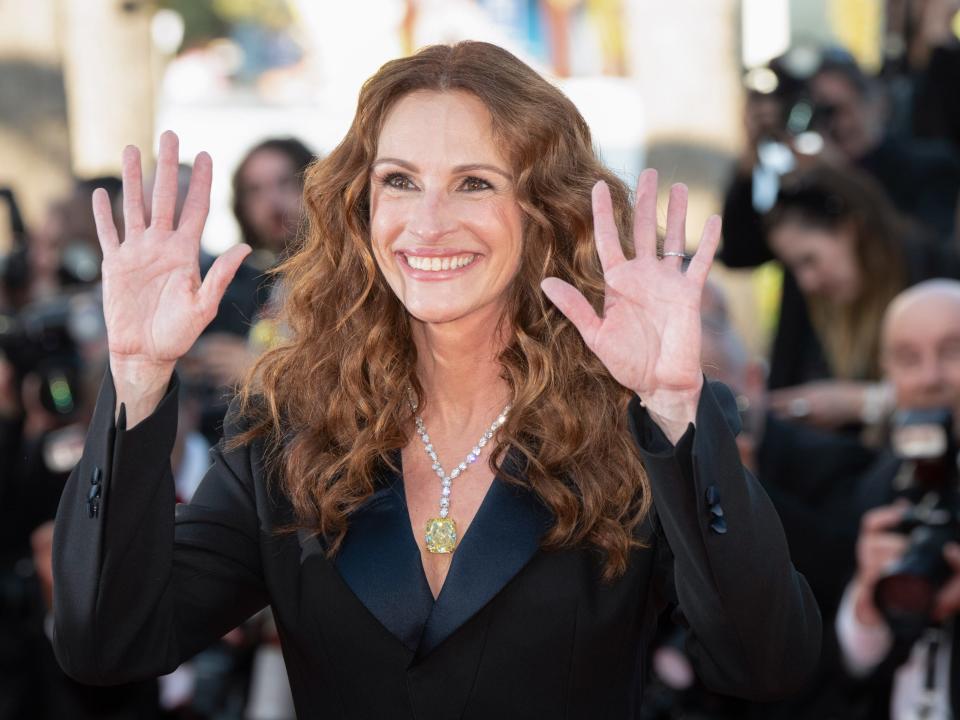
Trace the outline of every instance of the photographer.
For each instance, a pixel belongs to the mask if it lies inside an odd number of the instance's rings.
[[[765,96],[755,91],[749,92],[745,113],[748,148],[729,183],[724,200],[723,246],[719,258],[729,267],[741,268],[756,267],[774,258],[762,217],[773,205],[778,191],[778,177],[792,170],[820,163],[860,169],[876,180],[900,214],[931,231],[939,244],[948,245],[954,232],[957,199],[960,188],[960,160],[949,144],[895,137],[888,133],[887,99],[877,79],[864,73],[849,54],[839,49],[825,50],[816,71],[804,82],[798,72],[789,73],[789,58],[772,62],[770,70],[777,78],[774,90]],[[778,328],[773,344],[768,385],[771,389],[793,386],[825,378],[824,365],[807,307],[793,274],[786,272]]]
[[[63,718],[107,720],[158,718],[157,682],[152,680],[114,688],[88,687],[69,679],[56,664],[48,633],[52,594],[50,562],[53,517],[66,479],[79,457],[106,355],[106,340],[98,289],[100,256],[88,203],[89,186],[78,180],[71,193],[52,204],[39,231],[29,233],[24,225],[12,190],[0,188],[0,194],[9,220],[7,252],[0,257],[0,720]],[[94,181],[111,188],[109,179]]]
[[[960,282],[939,280],[922,283],[900,294],[889,307],[884,321],[881,356],[884,369],[894,389],[901,421],[892,434],[891,447],[862,481],[862,506],[875,508],[864,514],[857,546],[857,569],[838,610],[836,628],[845,663],[851,673],[891,692],[875,692],[874,698],[889,702],[891,718],[956,718],[960,709],[955,661],[960,659],[954,620],[960,610],[960,547],[957,543],[957,497],[956,428],[949,416],[960,411]]]

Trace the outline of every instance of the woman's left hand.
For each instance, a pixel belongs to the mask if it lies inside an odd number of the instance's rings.
[[[879,387],[876,383],[858,381],[836,380],[819,380],[805,383],[801,385],[773,390],[769,396],[770,409],[779,416],[830,430],[849,424],[863,423],[863,410],[870,388]],[[881,418],[886,416],[887,407],[883,403],[878,410]]]
[[[687,188],[678,184],[671,188],[664,245],[665,256],[660,260],[657,251],[657,173],[647,169],[639,177],[633,227],[635,258],[628,260],[623,253],[608,187],[601,180],[593,188],[594,235],[606,285],[602,318],[577,288],[553,276],[541,282],[545,294],[577,328],[586,343],[617,381],[637,394],[668,438],[675,443],[694,419],[703,381],[700,363],[701,343],[700,305],[703,287],[720,239],[720,218],[712,215],[705,224],[698,250],[684,272],[682,257],[676,255],[684,252]]]

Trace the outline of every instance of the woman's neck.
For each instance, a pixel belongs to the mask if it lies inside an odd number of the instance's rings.
[[[418,376],[428,403],[425,413],[434,424],[469,426],[479,420],[487,424],[509,401],[509,386],[501,376],[501,367],[498,356],[504,344],[502,335],[497,332],[497,314],[476,312],[468,317],[446,323],[432,323],[414,322],[413,336],[418,356]]]

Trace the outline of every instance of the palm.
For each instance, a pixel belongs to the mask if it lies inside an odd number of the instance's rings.
[[[598,317],[583,295],[570,285],[556,278],[549,278],[543,282],[544,291],[578,329],[588,345],[618,382],[645,398],[659,391],[694,392],[700,387],[700,303],[703,285],[719,239],[719,221],[713,217],[706,225],[699,249],[686,272],[682,271],[680,257],[658,258],[656,252],[656,174],[648,170],[642,175],[638,186],[634,228],[635,259],[627,260],[623,254],[613,216],[609,192],[605,185],[599,183],[594,190],[594,218],[597,249],[604,271],[606,288],[602,318]],[[683,250],[686,207],[686,188],[677,186],[672,190],[664,250],[672,254]]]
[[[94,196],[94,212],[103,253],[103,284],[104,308],[110,353],[114,357],[162,363],[172,362],[187,352],[214,314],[226,287],[249,248],[238,245],[216,260],[205,281],[201,282],[199,271],[199,242],[209,205],[211,170],[209,156],[198,155],[178,228],[173,229],[174,206],[176,201],[177,139],[171,132],[162,136],[149,228],[145,226],[139,154],[133,147],[125,150],[123,166],[125,238],[120,244],[105,193],[98,191]]]

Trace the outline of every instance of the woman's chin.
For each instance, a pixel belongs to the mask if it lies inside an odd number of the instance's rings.
[[[427,306],[412,305],[407,305],[406,309],[413,319],[428,324],[437,324],[453,322],[470,315],[470,309],[462,307],[446,307],[433,305]]]
[[[404,303],[405,308],[412,318],[423,323],[432,324],[450,323],[470,318],[479,319],[480,315],[487,313],[491,308],[489,303],[477,302],[465,302],[463,297],[443,301],[438,299],[429,300],[425,298],[412,300],[408,298]]]

